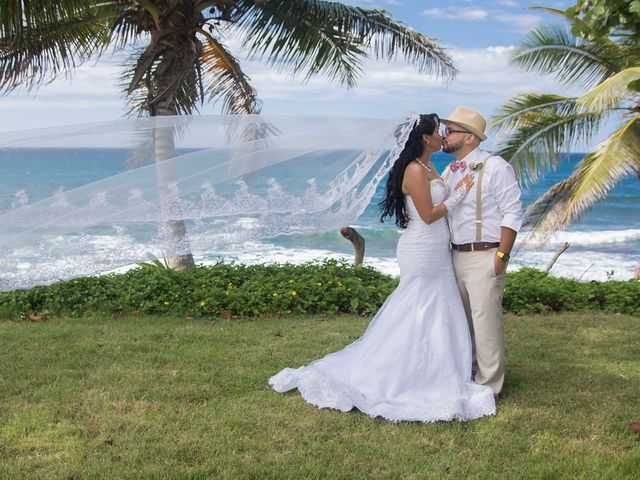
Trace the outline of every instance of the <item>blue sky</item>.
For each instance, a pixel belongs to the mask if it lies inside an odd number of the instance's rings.
[[[366,70],[357,87],[349,90],[329,83],[326,79],[318,78],[304,84],[301,78],[293,78],[273,71],[257,62],[244,60],[242,64],[264,103],[263,114],[312,114],[372,117],[402,116],[413,110],[427,113],[436,112],[444,116],[459,104],[468,105],[489,116],[510,96],[523,91],[551,91],[564,94],[576,93],[559,87],[552,78],[523,73],[509,65],[509,55],[524,33],[550,15],[527,7],[537,4],[564,8],[572,3],[555,1],[532,2],[519,0],[455,0],[451,1],[413,0],[347,0],[343,2],[369,8],[382,8],[413,29],[437,39],[450,53],[460,71],[458,76],[449,86],[418,72],[400,59],[391,63],[367,61]],[[119,81],[121,55],[86,63],[70,78],[62,78],[32,94],[17,93],[1,98],[0,131],[118,119],[125,114]],[[231,37],[228,42],[229,47],[242,58],[238,43]],[[202,113],[218,113],[218,106],[210,105],[202,109]]]
[[[525,1],[521,0],[454,0],[450,1],[416,0],[346,0],[345,3],[371,8],[380,8],[388,11],[397,19],[417,30],[437,39],[447,45],[462,48],[470,48],[513,45],[518,43],[523,33],[542,20],[551,16],[540,10],[530,9],[535,5],[542,5],[560,8],[565,8],[573,3],[554,0]]]

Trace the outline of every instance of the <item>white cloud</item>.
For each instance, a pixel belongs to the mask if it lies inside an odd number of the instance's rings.
[[[500,5],[508,7],[518,7],[519,5],[519,3],[517,1],[513,0],[494,0],[494,3]]]
[[[264,104],[263,113],[268,114],[310,114],[390,118],[403,115],[412,110],[448,114],[457,104],[466,104],[489,116],[510,96],[523,91],[543,91],[572,94],[559,88],[550,76],[544,77],[522,72],[509,65],[509,57],[514,47],[496,46],[485,48],[448,48],[460,72],[458,77],[449,85],[419,72],[402,61],[386,62],[369,60],[365,62],[365,71],[356,88],[350,90],[317,77],[304,84],[300,78],[293,79],[288,75],[279,73],[257,62],[240,60]],[[12,95],[0,100],[3,110],[0,120],[0,131],[116,119],[125,112],[117,83],[119,71],[117,66],[100,63],[80,68],[71,85],[68,80],[60,80],[44,87],[36,96]],[[209,105],[202,109],[202,113],[219,113],[219,107]]]
[[[470,21],[483,20],[488,16],[488,12],[479,8],[456,8],[450,7],[445,9],[439,8],[435,8],[427,9],[422,12],[423,16],[453,20],[465,20]]]
[[[477,8],[474,8],[466,10],[462,9],[459,13],[460,18],[467,20],[482,20],[487,17],[488,13],[484,10]]]
[[[421,15],[428,16],[440,17],[445,15],[445,10],[438,8],[433,8],[425,10],[424,10]]]
[[[496,14],[494,17],[496,20],[507,24],[511,27],[513,31],[521,32],[522,31],[527,31],[534,27],[542,21],[542,17],[531,14]]]

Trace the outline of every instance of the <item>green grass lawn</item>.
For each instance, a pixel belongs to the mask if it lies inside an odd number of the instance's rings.
[[[270,390],[265,381],[284,366],[299,366],[344,346],[361,335],[370,319],[354,317],[313,317],[207,322],[177,318],[128,317],[116,318],[52,319],[42,323],[0,321],[0,478],[294,478],[480,478],[583,478],[604,479],[640,478],[640,439],[627,428],[630,421],[640,419],[640,319],[628,316],[588,313],[546,316],[506,317],[508,375],[505,396],[498,402],[498,415],[476,421],[428,424],[387,422],[355,412],[347,413],[317,409],[305,403],[296,392],[281,395]]]

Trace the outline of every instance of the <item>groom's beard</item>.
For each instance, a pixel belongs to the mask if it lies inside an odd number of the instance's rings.
[[[451,144],[447,141],[443,139],[442,148],[442,152],[450,154],[462,148],[462,144],[461,143],[455,144]]]

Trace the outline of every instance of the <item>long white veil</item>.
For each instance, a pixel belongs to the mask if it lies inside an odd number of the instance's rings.
[[[362,213],[404,144],[418,116],[412,113],[406,120],[288,116],[248,116],[244,115],[146,118],[0,134],[0,148],[5,159],[20,161],[25,152],[37,157],[42,169],[51,172],[50,195],[36,201],[29,201],[39,192],[30,192],[28,184],[0,203],[0,290],[23,288],[101,272],[149,259],[218,251],[229,244],[286,234],[325,231],[350,224]],[[82,168],[117,156],[126,159],[128,169],[82,185]],[[57,182],[55,173],[67,169]]]

